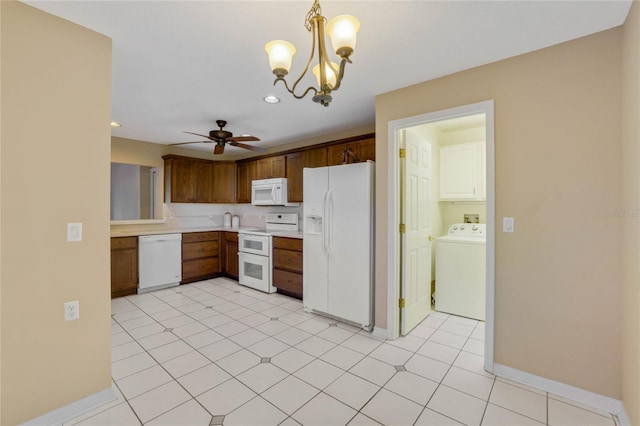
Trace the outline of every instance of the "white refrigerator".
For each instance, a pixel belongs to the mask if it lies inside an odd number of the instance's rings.
[[[373,257],[374,243],[373,238],[374,162],[367,162],[316,168],[303,168],[304,201],[303,206],[303,304],[305,311],[323,314],[352,323],[370,331],[373,325]]]

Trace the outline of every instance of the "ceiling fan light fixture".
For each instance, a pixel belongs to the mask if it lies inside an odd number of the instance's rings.
[[[283,82],[287,91],[297,99],[303,99],[309,92],[313,92],[312,100],[328,108],[332,99],[331,92],[339,89],[343,77],[346,63],[351,63],[350,57],[356,46],[356,34],[361,26],[358,19],[349,15],[341,15],[334,18],[327,24],[318,0],[315,0],[305,19],[305,28],[312,33],[312,47],[306,66],[301,74],[290,88],[285,78],[291,67],[292,58],[296,51],[292,44],[281,40],[274,40],[266,44],[265,49],[268,55],[272,72],[276,77],[274,85],[279,81]],[[312,69],[318,82],[318,88],[308,87],[302,94],[296,94],[296,88],[308,71],[315,54],[317,49],[317,64]],[[335,64],[329,60],[326,49],[325,32],[329,34],[334,50],[341,60],[340,64]]]

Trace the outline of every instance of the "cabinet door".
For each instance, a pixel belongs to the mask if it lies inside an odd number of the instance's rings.
[[[271,177],[274,178],[282,177],[286,177],[286,156],[281,155],[279,156],[271,157]]]
[[[328,165],[327,160],[327,148],[323,147],[309,150],[303,152],[303,167],[315,168],[316,167],[323,167]]]
[[[213,165],[213,202],[218,203],[235,203],[236,179],[236,167],[234,162],[215,162]]]
[[[214,171],[213,162],[209,163],[200,161],[194,161],[192,168],[192,181],[194,197],[193,197],[192,202],[199,203],[210,203],[214,202]]]
[[[328,147],[328,165],[330,166],[344,164],[346,158],[347,163],[358,162],[358,149],[357,142],[351,142],[349,143],[345,143],[334,145]],[[348,154],[350,149],[351,156]]]
[[[482,154],[482,143],[478,142],[440,147],[440,200],[477,200],[482,199],[482,168],[481,161],[483,161]]]
[[[286,155],[286,175],[288,182],[288,201],[293,202],[303,202],[303,157],[302,153],[299,152]]]
[[[267,158],[263,158],[256,161],[256,179],[266,179],[271,177],[271,157]]]
[[[167,160],[170,164],[170,189],[169,200],[165,200],[168,202],[181,203],[192,203],[195,196],[192,183],[192,168],[194,163],[190,160],[178,159]]]
[[[275,156],[264,158],[257,160],[256,173],[258,179],[276,178],[281,177],[286,177],[286,155],[278,155],[280,156]]]
[[[253,180],[257,179],[256,174],[256,161],[248,161],[248,162],[237,163],[237,190],[236,203],[251,203],[251,184]]]
[[[225,248],[225,259],[224,272],[228,275],[232,277],[237,279],[239,274],[238,246],[238,241],[226,241]]]
[[[357,153],[356,153],[358,161],[365,161],[370,160],[375,161],[375,138],[370,138],[372,139],[367,139],[357,142]]]
[[[138,274],[138,260],[137,237],[122,237],[118,238],[111,238],[111,298],[134,294],[137,292]]]

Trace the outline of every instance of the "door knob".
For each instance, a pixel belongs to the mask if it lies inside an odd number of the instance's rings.
[[[430,234],[428,238],[429,241],[433,241],[434,239]]]

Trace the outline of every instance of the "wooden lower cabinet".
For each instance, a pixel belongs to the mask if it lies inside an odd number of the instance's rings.
[[[279,293],[302,299],[303,295],[302,279],[303,277],[303,239],[279,237],[274,236],[272,240],[273,252],[273,268],[272,275],[273,285],[277,288]]]
[[[116,238],[111,238],[111,297],[114,298],[134,294],[137,292],[138,278],[138,237],[120,237]]]
[[[239,272],[238,247],[238,234],[235,232],[223,232],[224,236],[222,254],[222,272],[227,276],[238,280]]]
[[[182,233],[182,279],[181,284],[193,282],[215,277],[219,275],[221,271],[220,264],[220,232],[216,231],[210,232]]]

